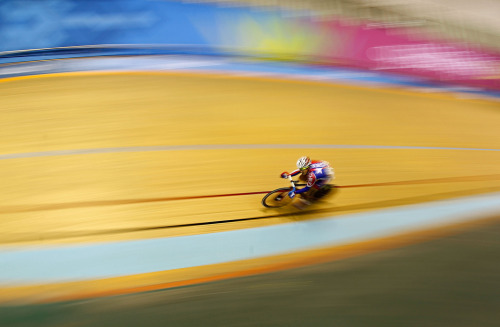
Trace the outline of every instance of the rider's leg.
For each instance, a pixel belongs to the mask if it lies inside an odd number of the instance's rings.
[[[314,195],[315,199],[320,199],[322,198],[331,192],[332,188],[333,188],[332,185],[328,184],[324,184]]]

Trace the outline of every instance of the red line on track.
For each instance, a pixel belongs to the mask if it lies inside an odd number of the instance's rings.
[[[203,195],[157,198],[144,198],[92,201],[87,201],[64,203],[38,204],[18,205],[4,206],[0,208],[0,213],[12,213],[50,210],[69,209],[84,207],[111,206],[112,205],[124,205],[146,203],[174,201],[179,200],[185,200],[200,199],[250,195],[265,194],[271,191],[259,191],[257,192],[250,192],[222,194]],[[499,180],[500,174],[495,174],[491,175],[467,176],[429,179],[386,182],[366,184],[344,185],[334,185],[335,188],[376,187],[421,184],[440,183],[465,182]]]

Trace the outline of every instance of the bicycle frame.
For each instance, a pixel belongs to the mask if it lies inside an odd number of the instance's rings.
[[[287,195],[292,191],[296,191],[296,186],[304,186],[307,184],[300,184],[299,181],[294,181],[290,175],[288,178],[291,184],[291,187],[284,187],[276,189],[268,193],[262,200],[263,206],[270,208],[276,208],[285,206],[294,200]],[[274,197],[272,196],[277,195]]]

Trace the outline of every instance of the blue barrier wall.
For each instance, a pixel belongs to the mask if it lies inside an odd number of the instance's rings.
[[[297,11],[290,11],[239,6],[235,7],[204,3],[191,3],[169,0],[0,0],[0,64],[32,60],[101,55],[175,54],[230,55],[258,56],[279,59],[301,59],[311,53],[317,53],[316,45],[323,43],[313,25],[301,25],[302,19]]]
[[[209,42],[210,34],[218,33],[216,23],[221,16],[230,17],[250,12],[248,8],[222,8],[209,4],[192,4],[173,1],[132,0],[3,0],[0,3],[0,51],[106,44],[166,44],[208,46],[213,40]]]

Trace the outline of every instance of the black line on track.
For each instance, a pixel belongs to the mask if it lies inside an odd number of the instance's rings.
[[[311,218],[318,218],[316,214],[338,214],[350,211],[383,208],[420,203],[435,199],[436,197],[441,200],[447,200],[459,197],[496,192],[500,191],[500,187],[489,187],[483,188],[422,195],[411,197],[371,202],[341,206],[332,206],[324,208],[310,209],[301,211],[299,210],[274,214],[225,220],[218,220],[203,222],[182,224],[120,229],[80,232],[70,232],[54,233],[36,236],[31,235],[29,239],[24,239],[20,238],[16,240],[6,241],[2,244],[8,244],[34,241],[53,240],[66,239],[80,237],[121,234],[159,230],[216,225],[220,225],[228,223],[234,223],[276,218],[293,217],[307,219],[307,216],[316,215]],[[272,209],[263,209],[267,211],[274,210],[290,210],[290,205],[284,208]]]

